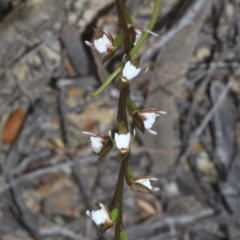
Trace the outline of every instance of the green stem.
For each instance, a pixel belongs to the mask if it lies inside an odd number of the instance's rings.
[[[121,67],[119,66],[104,82],[96,91],[88,95],[91,97],[95,97],[99,95],[111,82],[120,72],[121,71]]]
[[[90,97],[95,97],[99,95],[112,81],[121,71],[121,66],[119,66],[106,80],[96,91],[90,94]],[[157,19],[158,15],[161,5],[161,0],[155,0],[155,4],[153,10],[152,16],[148,26],[149,31],[150,29],[151,31]],[[138,42],[133,48],[130,52],[129,54],[131,58],[135,55],[146,39],[148,37],[149,33],[147,32],[145,32],[139,40]]]
[[[153,8],[153,12],[151,18],[151,19],[147,28],[149,29],[147,30],[152,30],[152,28],[153,28],[155,24],[160,10],[161,5],[161,1],[163,0],[155,0],[155,4]],[[147,32],[145,32],[134,47],[131,51],[129,55],[130,55],[131,58],[136,54],[139,49],[143,44],[145,40],[146,40],[149,35],[149,33]]]

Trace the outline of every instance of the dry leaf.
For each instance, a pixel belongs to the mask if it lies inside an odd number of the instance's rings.
[[[67,97],[78,97],[76,98],[81,97],[83,96],[84,90],[81,88],[74,88],[67,91]]]
[[[157,212],[156,211],[153,207],[152,205],[151,205],[147,202],[143,200],[139,200],[141,199],[137,200],[137,205],[143,210],[151,215],[153,215]]]
[[[10,115],[3,129],[2,136],[2,140],[4,144],[11,144],[15,141],[19,134],[21,128],[23,124],[25,117],[26,114],[25,113],[22,109],[18,109]]]
[[[203,145],[199,143],[195,143],[193,146],[193,151],[194,153],[205,152],[205,149]]]
[[[67,71],[67,75],[71,78],[76,76],[74,69],[71,63],[67,57],[66,56],[65,62],[64,60],[66,71]]]
[[[161,213],[162,213],[162,207],[159,200],[157,199],[155,199],[154,202],[155,207],[156,211],[158,214]]]

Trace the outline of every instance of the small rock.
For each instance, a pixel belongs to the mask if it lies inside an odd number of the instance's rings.
[[[41,65],[42,63],[42,61],[40,57],[36,54],[37,55],[30,56],[28,59],[28,63],[32,66],[36,66],[36,67]]]
[[[65,3],[65,5],[66,9],[70,9],[72,4],[72,0],[66,0]]]
[[[88,23],[94,18],[95,14],[96,14],[94,10],[90,9],[88,9],[83,15],[83,20],[84,18],[87,23]]]
[[[69,12],[68,15],[68,23],[72,25],[75,24],[76,24],[78,16],[77,18],[77,15],[73,12]]]
[[[234,82],[231,88],[232,91],[237,94],[240,94],[240,82],[238,81],[234,81]]]
[[[59,54],[55,51],[48,47],[45,47],[43,50],[44,54],[45,52],[46,62],[47,60],[49,64],[48,65],[49,70],[52,71],[60,67],[61,63],[61,58],[60,54]]]
[[[33,214],[35,214],[39,213],[40,209],[40,202],[36,192],[29,190],[23,192],[23,198],[25,201],[26,206],[29,211]]]
[[[208,154],[205,152],[200,152],[196,160],[197,166],[200,171],[204,173],[209,174],[215,173],[215,171],[216,171],[213,163],[209,158]]]
[[[82,10],[83,6],[83,0],[77,0],[76,2],[75,0],[74,7],[77,11],[78,10]]]
[[[209,48],[205,46],[202,46],[204,47],[200,47],[197,51],[197,54],[196,55],[197,59],[201,61],[210,56],[211,52]]]
[[[163,191],[164,196],[170,197],[173,196],[179,195],[179,190],[178,186],[176,182],[171,182],[167,183],[164,187],[164,193]]]
[[[81,30],[82,27],[83,29],[85,25],[85,21],[82,19],[81,18],[78,22],[78,26]]]
[[[234,14],[234,10],[235,12],[233,4],[229,3],[228,3],[226,7],[226,13],[228,17],[232,17]]]

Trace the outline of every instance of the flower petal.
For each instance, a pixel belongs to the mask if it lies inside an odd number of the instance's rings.
[[[157,132],[149,129],[147,129],[148,132],[153,135],[157,135]]]
[[[86,212],[86,216],[87,214],[91,219],[92,217],[92,215],[90,211],[88,209]]]
[[[120,149],[127,149],[129,147],[130,139],[130,133],[125,134],[121,134],[115,133],[114,137],[116,144],[117,148]]]
[[[133,65],[132,65],[130,61],[127,61],[125,65],[124,66],[122,73],[123,77],[129,80],[130,80],[137,76],[141,70],[140,68],[137,68]]]
[[[135,30],[136,33],[134,45],[138,44],[137,43],[141,37],[142,36],[142,32],[140,30],[136,29]]]
[[[91,42],[87,41],[85,41],[85,44],[90,47],[94,48],[94,46]]]
[[[140,179],[135,182],[137,182],[143,185],[149,189],[151,190],[152,188],[152,186],[149,180],[147,179]]]
[[[91,136],[90,138],[93,151],[96,153],[99,153],[101,150],[103,146],[102,141],[102,139],[98,137]]]
[[[107,52],[108,48],[111,48],[112,47],[112,43],[111,42],[105,33],[101,38],[97,39],[94,40],[94,45],[98,52],[101,53]]]
[[[149,177],[137,177],[139,178],[132,179],[132,187],[130,187],[134,190],[136,190],[146,192],[144,189],[145,188],[146,189],[150,190],[151,191],[157,191],[160,189],[156,187],[153,187],[151,184],[152,181],[158,181],[158,179],[157,178]],[[137,188],[136,184],[138,184],[144,187],[144,188],[139,187]]]
[[[154,124],[156,116],[155,114],[155,116],[151,115],[152,116],[148,116],[146,119],[145,121],[144,119],[144,123],[145,129],[151,129],[153,124]]]
[[[104,41],[103,42],[103,38],[98,38],[100,39],[95,39],[94,41],[94,45],[97,50],[99,53],[103,53],[107,51],[107,47]]]

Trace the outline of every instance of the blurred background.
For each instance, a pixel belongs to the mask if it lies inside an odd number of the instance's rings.
[[[102,56],[84,45],[85,40],[92,41],[95,37],[93,28],[106,29],[115,37],[117,32],[117,16],[113,0],[0,0],[0,152],[0,240],[91,240],[95,239],[108,240],[113,239],[113,230],[98,238],[97,228],[85,214],[86,209],[94,209],[92,200],[100,201],[106,205],[110,203],[114,190],[119,168],[115,149],[100,162],[92,153],[90,142],[81,131],[87,131],[107,134],[116,121],[118,95],[115,79],[99,97],[91,99],[87,95],[96,90],[109,75],[121,62],[123,54],[121,49],[107,64],[101,65]],[[138,132],[132,147],[131,165],[135,176],[150,176],[159,178],[160,192],[149,194],[133,192],[126,186],[124,193],[124,224],[130,240],[240,240],[240,155],[239,151],[240,139],[240,64],[240,0],[163,0],[161,11],[153,31],[160,37],[150,36],[138,54],[142,54],[141,67],[151,69],[131,82],[131,96],[140,108],[155,108],[169,113],[156,119],[153,129],[158,132],[157,136]],[[147,27],[154,5],[154,0],[125,1],[132,15],[136,27]],[[129,126],[133,129],[132,119],[129,117]]]

